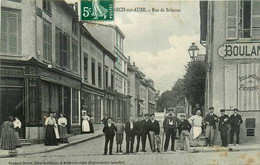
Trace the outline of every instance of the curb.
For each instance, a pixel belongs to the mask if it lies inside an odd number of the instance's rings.
[[[260,150],[260,147],[250,148],[235,148],[229,147],[231,148],[227,148],[223,149],[225,148],[220,149],[216,149],[206,150],[202,148],[203,149],[199,149],[193,148],[192,150],[193,152],[191,153],[201,153],[205,152],[203,153],[208,152],[226,152],[224,151],[228,152],[232,152],[245,151],[256,151]]]
[[[31,153],[23,153],[16,155],[19,156],[32,155],[37,154],[46,153],[62,149],[68,147],[84,142],[100,137],[104,135],[103,133],[101,134],[95,135],[95,136],[83,139],[73,142],[67,144],[53,149],[45,150],[47,151],[42,151]],[[10,158],[15,156],[13,156],[7,155],[1,156],[0,154],[0,158]]]

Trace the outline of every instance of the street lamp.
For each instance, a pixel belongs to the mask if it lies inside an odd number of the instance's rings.
[[[188,50],[190,58],[193,60],[195,60],[196,56],[198,55],[199,49],[195,44],[196,43],[192,43],[192,44],[189,48]]]

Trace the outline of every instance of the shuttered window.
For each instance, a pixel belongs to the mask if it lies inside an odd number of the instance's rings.
[[[260,0],[253,0],[252,3],[252,38],[255,39],[260,39]]]
[[[226,21],[226,37],[228,40],[232,40],[240,38],[245,38],[260,39],[260,0],[242,1],[234,0],[236,1],[227,1],[226,4],[226,16],[227,14]]]
[[[49,21],[43,20],[43,59],[50,62],[52,61],[52,28],[51,23],[47,22]]]
[[[56,65],[57,63],[60,67],[61,65],[62,58],[61,60],[62,54],[62,31],[58,28],[56,28],[55,35],[55,49],[56,61]]]
[[[78,47],[77,43],[79,43],[75,40],[73,40],[72,43],[72,70],[76,72],[78,72]]]
[[[62,66],[68,69],[70,68],[70,36],[64,33],[62,39],[63,37],[62,44]]]
[[[227,16],[227,18],[226,23],[227,21],[226,29],[227,27],[226,34],[226,38],[229,39],[237,39],[238,37],[238,1],[236,0],[234,1],[228,1],[226,2],[227,8],[227,12],[226,10]]]
[[[18,19],[18,13],[13,12],[9,11],[2,11],[1,14],[1,53],[6,54],[14,55],[18,55],[19,46],[18,45],[20,44],[19,39],[18,40],[20,34],[19,29],[20,27]]]

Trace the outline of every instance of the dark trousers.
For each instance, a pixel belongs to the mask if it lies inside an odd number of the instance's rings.
[[[133,152],[134,141],[135,135],[126,135],[126,153],[129,153],[129,143],[131,143],[130,146],[130,153],[134,153]]]
[[[222,144],[221,146],[227,147],[228,146],[227,135],[227,131],[220,131]]]
[[[136,135],[137,139],[136,152],[139,152],[139,147],[142,135],[141,137],[141,134],[138,134]]]
[[[236,134],[236,144],[239,144],[239,137],[240,131],[240,127],[236,127],[238,128],[231,128],[230,133],[230,144],[233,144],[233,139],[235,132]]]
[[[169,129],[166,133],[166,137],[164,146],[164,150],[167,151],[168,149],[170,138],[171,136],[171,143],[172,143],[171,147],[171,151],[174,151],[174,147],[175,143],[176,132],[172,129]]]
[[[107,154],[108,144],[110,142],[109,147],[109,151],[110,155],[112,152],[113,144],[114,136],[110,136],[105,138],[105,143],[104,154]]]
[[[142,151],[145,151],[146,145],[146,139],[148,135],[148,137],[151,150],[152,150],[151,138],[149,132],[145,132],[142,136]]]

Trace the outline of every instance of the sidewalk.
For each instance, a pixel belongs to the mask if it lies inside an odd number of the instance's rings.
[[[49,152],[61,149],[80,143],[96,138],[97,138],[103,135],[102,128],[103,130],[103,124],[97,124],[99,125],[94,125],[95,131],[94,133],[90,134],[81,134],[74,136],[70,136],[68,139],[69,143],[64,144],[60,144],[57,146],[46,146],[43,144],[37,144],[28,146],[24,146],[21,148],[17,148],[18,154],[19,156],[24,155],[30,155],[42,153]],[[0,148],[0,158],[9,157],[8,150],[1,150]]]

